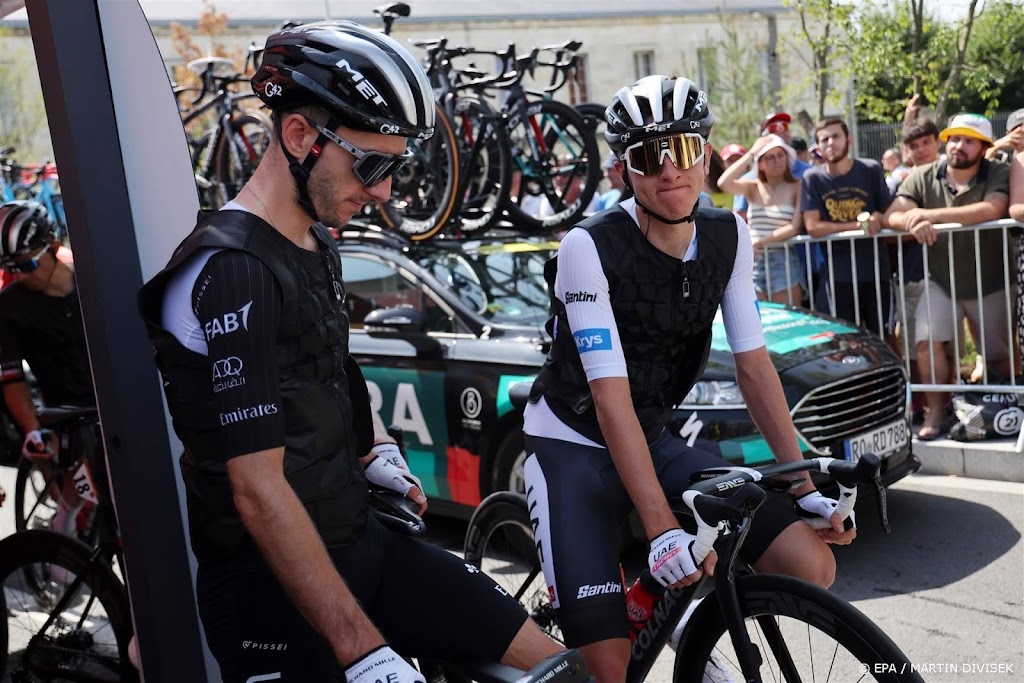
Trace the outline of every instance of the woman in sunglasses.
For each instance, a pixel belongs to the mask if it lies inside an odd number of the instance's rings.
[[[44,443],[30,388],[23,370],[23,361],[29,364],[45,405],[95,406],[92,379],[76,285],[73,261],[69,250],[61,246],[58,227],[42,205],[33,201],[13,201],[0,206],[0,264],[6,285],[0,293],[0,371],[2,375],[4,403],[11,417],[24,436],[22,454],[34,462],[49,479],[49,460],[56,452],[56,443]],[[84,503],[69,478],[63,491],[50,492],[59,505],[50,528],[66,533],[71,532],[77,512]]]
[[[717,557],[692,555],[693,536],[680,529],[666,499],[687,489],[690,474],[702,468],[728,466],[724,459],[692,447],[696,437],[683,438],[666,430],[672,408],[681,402],[701,374],[710,349],[713,322],[720,305],[736,364],[738,383],[753,419],[780,462],[803,457],[778,376],[766,351],[751,277],[752,249],[747,224],[727,210],[696,208],[708,169],[713,119],[706,94],[685,78],[649,76],[619,90],[606,112],[606,140],[618,159],[615,167],[634,196],[577,224],[561,241],[557,258],[546,271],[552,294],[552,347],[533,387],[525,415],[527,491],[540,559],[567,646],[580,648],[592,673],[605,683],[624,680],[630,644],[618,561],[619,528],[635,508],[650,542],[649,564],[653,575],[665,586],[684,586],[713,571]],[[801,521],[792,504],[773,497],[762,506],[743,550],[745,559],[758,569],[794,575],[827,587],[834,579],[835,561],[827,542],[849,543],[855,534],[831,514],[836,502],[823,498],[808,480],[797,487],[800,510],[829,518],[833,527],[817,533]]]
[[[563,648],[544,636],[513,597],[501,594],[485,574],[467,572],[462,561],[446,551],[387,530],[368,510],[368,481],[411,498],[422,513],[427,499],[392,439],[375,439],[366,383],[349,353],[349,324],[340,259],[327,227],[343,227],[365,203],[389,198],[392,175],[406,162],[409,137],[430,138],[434,124],[433,90],[418,62],[395,40],[353,22],[322,22],[285,28],[269,37],[252,89],[271,110],[275,131],[265,156],[240,194],[220,211],[205,218],[175,252],[168,266],[140,292],[140,307],[155,348],[175,429],[186,449],[180,461],[187,492],[192,547],[198,560],[197,599],[207,639],[225,681],[424,681],[400,655],[444,659],[484,658],[526,669]]]
[[[749,204],[747,217],[754,248],[753,276],[755,289],[759,299],[799,306],[807,286],[802,249],[765,248],[766,245],[799,235],[802,231],[801,213],[798,209],[800,201],[801,181],[794,177],[791,168],[796,160],[796,151],[777,135],[770,134],[758,139],[749,150],[719,178],[719,186],[729,194],[745,196]],[[757,176],[744,175],[752,163]]]

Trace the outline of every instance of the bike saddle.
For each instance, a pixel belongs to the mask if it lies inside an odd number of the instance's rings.
[[[53,429],[60,429],[61,426],[82,419],[94,419],[98,418],[98,412],[96,407],[90,406],[86,407],[70,406],[56,406],[43,408],[39,413],[38,418],[41,427]]]
[[[410,14],[410,6],[403,2],[396,2],[386,4],[374,9],[374,13],[381,16],[388,15],[399,17],[408,17]]]

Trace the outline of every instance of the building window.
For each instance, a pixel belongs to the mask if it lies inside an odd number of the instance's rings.
[[[587,81],[587,56],[584,54],[576,54],[576,67],[575,72],[569,80],[569,90],[570,104],[577,104],[589,101],[589,91]]]
[[[717,71],[716,47],[702,47],[697,49],[699,87],[706,92],[716,91]]]
[[[640,50],[633,53],[633,57],[635,77],[638,80],[642,78],[655,73],[654,64],[654,50]]]

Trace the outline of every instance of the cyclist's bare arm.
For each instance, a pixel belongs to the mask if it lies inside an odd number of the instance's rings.
[[[284,447],[233,457],[226,463],[236,505],[242,520],[275,575],[301,614],[331,646],[339,662],[345,666],[384,643],[383,637],[365,614],[332,563],[312,522],[284,475]]]
[[[21,429],[23,434],[39,428],[38,419],[27,382],[22,381],[3,383],[3,395],[5,403],[16,425]]]
[[[654,539],[665,531],[679,526],[663,493],[655,471],[645,437],[633,407],[628,377],[607,377],[591,380],[589,384],[594,400],[599,424],[617,471],[639,515],[648,538]]]

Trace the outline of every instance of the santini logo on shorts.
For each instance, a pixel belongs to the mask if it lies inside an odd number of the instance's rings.
[[[573,335],[578,352],[582,354],[590,351],[605,350],[612,350],[610,329],[604,328],[589,328],[577,331]]]
[[[209,341],[219,335],[232,333],[239,329],[248,330],[248,314],[253,302],[251,300],[236,312],[230,312],[212,320],[204,325],[204,329],[207,341]]]
[[[597,294],[584,291],[578,291],[576,292],[567,292],[565,295],[565,303],[566,305],[574,303],[591,302],[597,302]]]
[[[278,413],[278,407],[276,403],[270,404],[261,404],[251,407],[239,408],[227,413],[221,413],[219,416],[221,425],[225,426],[230,424],[242,422],[250,419],[273,415]]]

